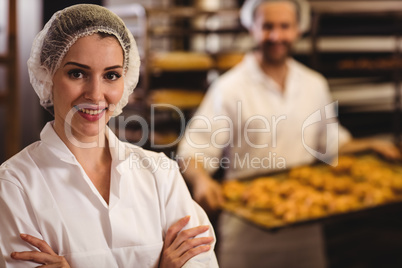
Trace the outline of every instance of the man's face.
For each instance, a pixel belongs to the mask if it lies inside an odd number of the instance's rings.
[[[297,39],[299,35],[296,8],[293,3],[285,1],[282,2],[266,2],[259,5],[255,11],[254,22],[251,31],[251,33],[257,44],[259,50],[262,54],[264,63],[272,64],[282,64],[290,54],[292,45]]]

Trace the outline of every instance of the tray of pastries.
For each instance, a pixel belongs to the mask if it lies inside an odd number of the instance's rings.
[[[293,225],[321,221],[335,216],[348,215],[360,211],[382,206],[388,204],[402,201],[402,165],[386,161],[375,154],[367,154],[359,155],[350,155],[340,156],[337,167],[321,164],[297,167],[290,170],[269,176],[265,176],[244,180],[234,180],[223,183],[225,202],[223,209],[265,229],[276,229]]]

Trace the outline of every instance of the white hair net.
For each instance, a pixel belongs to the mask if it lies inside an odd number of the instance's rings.
[[[294,3],[296,6],[298,18],[300,33],[304,33],[308,31],[310,26],[310,6],[308,2],[304,0],[246,0],[243,5],[240,12],[240,18],[242,25],[246,28],[250,30],[253,24],[255,9],[261,4],[265,2],[271,2],[286,1]]]
[[[124,90],[122,98],[116,106],[113,115],[115,116],[121,113],[123,108],[128,102],[129,95],[132,93],[137,84],[139,77],[140,59],[134,38],[121,19],[109,10],[101,6],[89,4],[79,4],[64,9],[55,13],[52,17],[46,24],[41,32],[38,33],[34,40],[28,62],[28,69],[31,83],[40,99],[40,104],[46,108],[53,106],[52,85],[52,79],[55,72],[60,66],[62,60],[70,48],[79,38],[97,33],[105,33],[115,36],[119,42],[124,52]]]

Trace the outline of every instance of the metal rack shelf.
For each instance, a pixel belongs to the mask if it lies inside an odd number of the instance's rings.
[[[401,145],[401,116],[402,108],[401,97],[402,59],[401,55],[402,47],[402,6],[400,1],[374,1],[364,4],[360,1],[312,1],[312,26],[310,40],[310,45],[301,46],[304,50],[308,47],[312,53],[311,60],[312,67],[325,75],[333,78],[338,77],[382,77],[394,85],[393,111],[394,115],[393,131],[396,143]]]
[[[9,158],[20,150],[20,123],[19,116],[20,112],[18,102],[19,104],[18,80],[17,73],[18,73],[17,62],[17,11],[16,13],[17,5],[16,0],[9,0],[8,5],[9,9],[7,39],[7,50],[4,55],[0,55],[0,64],[5,67],[6,72],[5,91],[0,94],[0,103],[5,109],[5,122],[6,126],[4,130],[5,136],[5,157]]]

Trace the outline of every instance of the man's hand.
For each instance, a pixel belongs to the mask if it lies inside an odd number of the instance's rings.
[[[201,160],[197,161],[191,158],[189,159],[178,159],[178,164],[179,164],[186,182],[190,185],[191,190],[193,199],[203,208],[210,217],[219,211],[223,204],[224,200],[221,185],[211,177],[204,168]]]
[[[210,226],[200,226],[185,230],[181,231],[186,225],[190,219],[190,215],[181,219],[174,224],[168,229],[167,234],[165,239],[160,262],[159,268],[178,268],[183,266],[188,260],[197,255],[207,251],[211,248],[209,244],[213,242],[213,237],[207,237],[193,238],[196,236],[208,230]]]
[[[397,147],[393,144],[390,142],[379,140],[372,140],[371,143],[371,148],[378,153],[389,159],[394,160],[402,159],[401,158],[401,153]]]
[[[68,268],[70,267],[66,260],[63,256],[58,256],[45,241],[37,238],[30,235],[24,234],[19,235],[23,240],[39,249],[39,251],[14,252],[10,255],[14,259],[24,261],[31,261],[40,264],[44,264],[38,267],[55,268]]]
[[[193,186],[193,198],[206,212],[209,215],[216,213],[222,206],[224,201],[221,185],[213,179],[209,177],[200,177]]]
[[[340,148],[340,153],[354,153],[366,150],[372,150],[378,153],[391,160],[401,160],[401,153],[397,147],[392,143],[388,141],[377,139],[354,139],[347,143]]]

